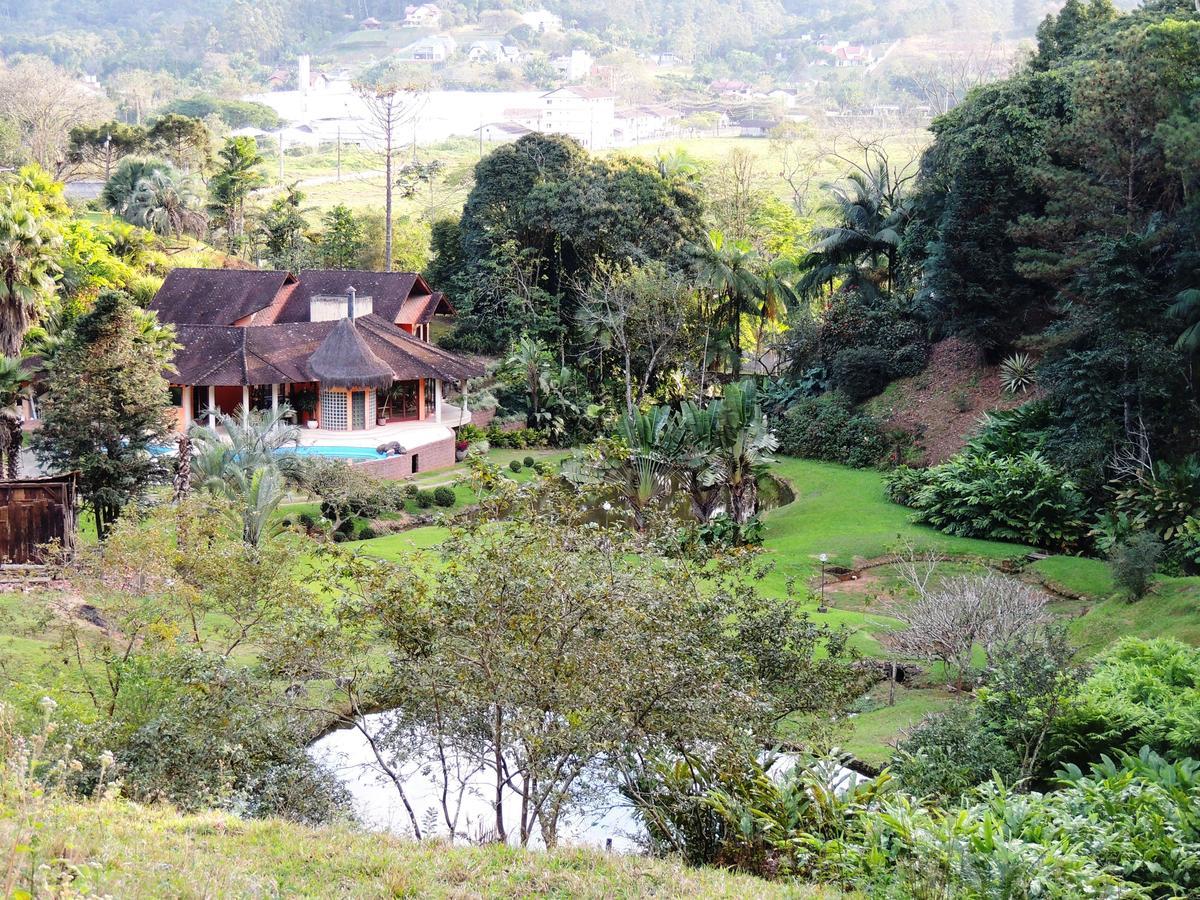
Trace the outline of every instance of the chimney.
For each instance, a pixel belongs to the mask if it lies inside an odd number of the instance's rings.
[[[353,287],[349,287],[346,294],[347,302],[347,317],[353,320],[355,317],[355,309],[356,289]]]

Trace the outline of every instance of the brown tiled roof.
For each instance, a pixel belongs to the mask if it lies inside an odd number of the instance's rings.
[[[309,361],[341,321],[283,323],[265,326],[229,327],[205,325],[177,325],[177,340],[182,346],[175,356],[176,374],[170,376],[173,383],[196,385],[245,385],[311,381]],[[380,360],[401,380],[428,377],[456,381],[483,374],[479,367],[408,334],[387,320],[373,314],[355,319],[356,330],[372,354]]]
[[[299,284],[275,320],[281,322],[300,322],[309,320],[309,304],[313,296],[344,296],[352,286],[360,297],[371,297],[374,314],[395,322],[402,307],[411,294],[427,295],[431,293],[424,281],[414,273],[394,273],[351,270],[302,270],[299,275]]]
[[[452,315],[456,312],[453,307],[441,292],[435,292],[429,295],[408,297],[400,309],[398,315],[390,319],[398,324],[405,325],[413,325],[427,323],[434,315],[441,314]]]
[[[177,268],[169,273],[149,307],[158,314],[159,321],[180,325],[230,325],[269,306],[284,286],[295,282],[296,278],[287,272],[251,270]]]

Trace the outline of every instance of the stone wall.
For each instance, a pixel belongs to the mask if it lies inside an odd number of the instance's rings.
[[[455,462],[455,441],[452,437],[441,441],[420,446],[408,453],[379,459],[362,461],[354,464],[365,472],[378,478],[391,479],[402,479],[411,477],[414,473],[412,459],[417,456],[416,474],[452,466]]]

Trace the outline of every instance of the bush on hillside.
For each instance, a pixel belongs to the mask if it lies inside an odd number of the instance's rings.
[[[794,403],[781,418],[774,423],[774,431],[780,443],[779,451],[783,454],[802,458],[841,463],[859,468],[871,467],[880,462],[888,451],[888,443],[879,421],[853,408],[845,398],[834,395],[827,395],[817,398],[803,398]]]
[[[833,386],[844,393],[854,402],[860,402],[881,392],[893,377],[893,371],[889,354],[881,348],[865,346],[850,348],[839,352],[832,360],[830,366]]]
[[[904,790],[918,797],[935,797],[945,800],[957,800],[977,786],[987,781],[996,773],[1007,783],[1015,783],[1020,773],[1020,758],[1004,736],[991,728],[975,705],[962,702],[945,712],[926,717],[898,744],[891,768]]]
[[[519,473],[522,469],[522,461],[514,459],[510,461],[508,468],[514,473]]]
[[[1085,500],[1070,478],[1035,451],[1007,457],[996,453],[975,454],[968,451],[959,454],[944,463],[922,470],[898,470],[887,478],[889,496],[906,499],[908,506],[916,511],[913,522],[928,524],[948,534],[1029,544],[1056,551],[1069,551],[1079,546],[1087,534]]]
[[[444,508],[449,508],[455,505],[456,497],[454,490],[450,487],[444,485],[437,487],[434,491],[434,503],[438,506]]]
[[[525,456],[522,462],[525,468],[534,468],[536,460],[531,456]]]
[[[1164,547],[1163,542],[1158,536],[1149,532],[1139,531],[1116,543],[1109,552],[1109,563],[1114,583],[1130,601],[1139,600],[1148,593]]]
[[[423,509],[429,509],[433,507],[435,503],[435,496],[433,491],[425,489],[420,489],[415,496],[415,502],[418,508]]]

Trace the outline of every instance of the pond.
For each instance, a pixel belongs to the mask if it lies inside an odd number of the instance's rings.
[[[494,834],[494,782],[469,753],[448,753],[446,770],[454,774],[449,780],[442,778],[443,765],[433,752],[397,767],[406,794],[425,835],[445,838],[451,836],[443,806],[443,785],[450,783],[447,805],[457,841],[480,842]],[[376,761],[370,742],[358,728],[344,728],[331,731],[310,745],[309,756],[332,771],[350,793],[356,814],[365,827],[406,837],[412,835],[410,819],[398,791]],[[644,851],[646,834],[628,801],[610,780],[594,776],[585,806],[559,823],[559,844],[634,853]],[[835,763],[821,763],[823,775],[830,787],[840,794],[862,776]],[[516,787],[505,791],[506,826],[511,842],[515,844],[520,796]],[[769,774],[778,781],[800,761],[797,754],[773,754]],[[365,715],[364,726],[375,737],[387,731],[388,712]],[[531,846],[545,846],[536,832]],[[399,743],[410,742],[405,734]]]
[[[352,727],[331,731],[309,747],[310,757],[329,768],[350,792],[356,814],[366,827],[411,837],[411,822],[396,788],[377,763],[370,744],[362,732]],[[586,809],[559,823],[559,841],[562,845],[604,848],[610,840],[612,849],[623,852],[638,851],[644,833],[633,812],[614,785],[597,788]],[[449,812],[460,839],[475,840],[493,833],[495,817],[492,801],[494,783],[469,755],[461,752],[450,757],[448,768],[457,774],[451,778]],[[405,791],[423,831],[432,836],[448,837],[449,830],[442,804],[443,789],[442,766],[434,754],[408,762],[400,769]],[[505,791],[506,827],[510,834],[518,828],[520,793],[514,788]],[[387,730],[387,712],[364,716],[364,727],[374,735]],[[543,846],[539,835],[530,843]]]

